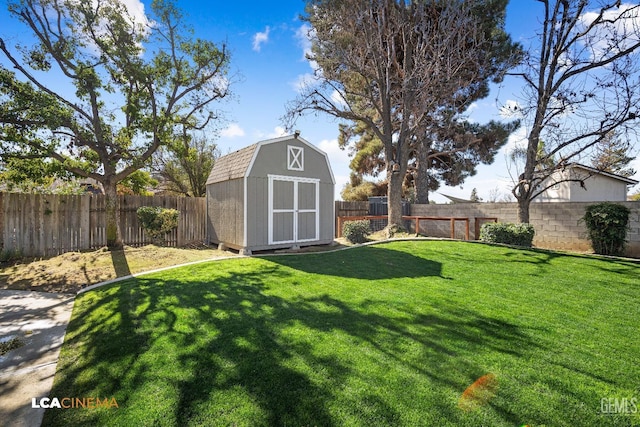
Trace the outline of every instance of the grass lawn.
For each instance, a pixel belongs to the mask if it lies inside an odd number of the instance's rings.
[[[613,410],[613,402],[640,398],[639,330],[640,294],[640,265],[635,263],[449,241],[403,241],[328,253],[229,260],[195,265],[140,277],[84,293],[77,298],[59,361],[51,397],[115,398],[119,408],[47,410],[43,425],[111,425],[364,426],[405,425],[567,426],[640,425],[639,415],[601,414]],[[482,376],[492,379],[482,394],[467,388]]]

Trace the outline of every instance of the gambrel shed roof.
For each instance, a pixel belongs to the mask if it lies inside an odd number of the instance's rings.
[[[248,173],[254,159],[261,146],[291,140],[292,136],[285,136],[268,140],[264,140],[218,158],[215,162],[211,172],[206,183],[207,185],[245,177]],[[328,165],[328,156],[321,150],[302,138],[296,136],[295,140],[322,154]],[[335,184],[335,179],[330,168],[329,169],[331,182]]]
[[[210,184],[244,177],[253,158],[255,152],[259,144],[257,143],[220,157],[216,160],[206,183],[207,185]]]

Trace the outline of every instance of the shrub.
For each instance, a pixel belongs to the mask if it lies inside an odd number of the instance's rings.
[[[21,259],[22,257],[22,252],[19,250],[3,250],[1,251],[0,252],[0,263],[8,262],[6,263],[8,263],[16,261]]]
[[[167,209],[159,207],[144,206],[137,209],[136,213],[139,220],[146,233],[149,235],[156,244],[161,244],[165,243],[165,235],[170,232],[178,226],[178,220],[179,212],[174,209]]]
[[[368,239],[366,238],[370,233],[370,222],[367,220],[358,220],[356,221],[346,221],[343,226],[343,235],[349,242],[354,243],[363,243]]]
[[[492,243],[499,243],[527,247],[531,247],[535,232],[533,225],[524,223],[520,224],[506,223],[484,223],[481,229],[480,236],[481,241]]]
[[[595,253],[605,255],[622,255],[624,250],[629,219],[630,211],[627,207],[618,204],[607,202],[591,205],[586,208],[586,213],[582,219],[585,223],[588,231],[588,235]]]

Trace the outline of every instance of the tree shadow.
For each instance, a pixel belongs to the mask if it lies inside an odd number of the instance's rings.
[[[157,276],[132,279],[80,295],[69,328],[51,396],[81,395],[118,398],[119,410],[106,415],[111,423],[124,424],[140,421],[141,412],[145,424],[203,424],[220,419],[222,423],[240,422],[255,425],[341,425],[347,422],[364,424],[407,424],[407,410],[415,416],[425,410],[410,387],[404,390],[408,397],[399,401],[376,389],[353,390],[352,405],[343,406],[337,413],[334,404],[344,398],[343,389],[354,381],[376,385],[375,376],[387,373],[380,366],[390,365],[396,381],[415,378],[407,372],[417,372],[420,380],[453,393],[462,390],[488,369],[471,357],[489,351],[520,358],[537,345],[529,332],[502,320],[487,317],[471,310],[423,311],[401,306],[393,318],[380,312],[386,302],[371,299],[358,302],[343,300],[341,293],[316,295],[298,292],[300,286],[292,286],[290,267],[312,274],[347,274],[369,280],[439,274],[439,264],[406,253],[370,247],[376,259],[370,271],[349,271],[345,253],[325,254],[319,259],[300,264],[301,257],[287,256],[257,260],[238,260],[221,268],[219,263],[190,267],[199,270],[195,275],[188,269],[180,270],[180,279],[163,280]],[[46,411],[43,425],[103,424],[105,411]],[[440,395],[431,411],[447,410],[436,416],[455,424],[461,415]],[[375,370],[362,370],[354,361],[359,352],[367,355]],[[325,350],[338,342],[353,344],[352,351],[337,352]],[[383,259],[404,268],[375,268]],[[506,421],[517,424],[515,416],[506,414]],[[153,402],[149,390],[159,391]],[[346,266],[330,267],[343,259]],[[418,349],[407,355],[407,346]],[[452,359],[458,363],[452,371]]]
[[[435,261],[402,251],[384,247],[374,246],[368,246],[321,254],[306,255],[303,257],[294,255],[284,256],[268,256],[268,260],[283,266],[308,273],[370,280],[434,276],[441,277],[442,267],[440,263]],[[361,262],[365,257],[368,262]]]
[[[131,275],[131,273],[124,249],[118,250],[111,250],[110,254],[115,273],[116,273],[116,277],[123,277]]]

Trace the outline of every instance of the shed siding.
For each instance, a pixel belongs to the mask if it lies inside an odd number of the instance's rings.
[[[275,144],[266,144],[261,146],[252,168],[250,172],[250,176],[266,176],[269,174],[274,174],[305,178],[311,177],[320,179],[323,182],[332,182],[331,174],[328,168],[325,156],[301,142],[293,139],[285,143]],[[287,169],[287,146],[296,146],[304,149],[304,170],[300,171],[292,170]]]
[[[247,241],[248,247],[268,245],[268,177],[251,177],[247,179],[247,190],[248,194],[247,201],[249,208],[247,211]]]
[[[333,241],[335,220],[334,213],[334,187],[332,183],[320,182],[320,202],[319,210],[320,220],[320,231],[319,240],[329,242]]]
[[[584,183],[586,188],[582,188],[580,184],[576,182],[570,182],[570,202],[608,201],[627,201],[627,183],[605,176],[598,176],[598,175],[587,178]]]
[[[207,191],[209,214],[210,218],[209,222],[210,226],[209,230],[210,240],[215,243],[219,243],[223,242],[233,247],[238,247],[243,245],[244,232],[244,227],[242,219],[244,215],[244,201],[243,192],[244,186],[243,179],[236,179],[208,185]]]

